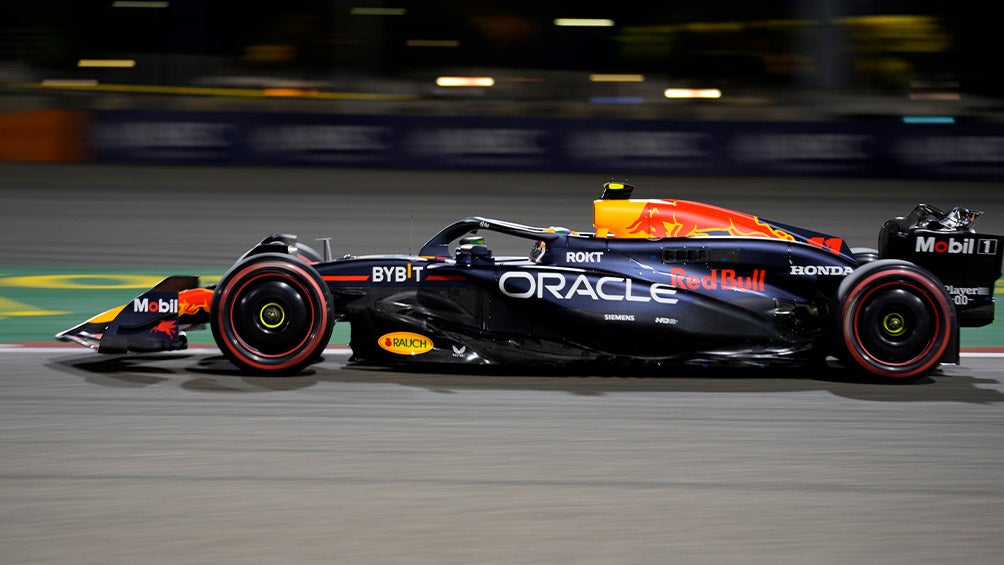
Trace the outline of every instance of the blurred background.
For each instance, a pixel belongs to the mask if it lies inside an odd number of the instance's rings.
[[[1004,176],[1004,89],[998,62],[997,23],[978,2],[938,0],[841,0],[616,2],[297,0],[267,2],[172,0],[11,0],[0,5],[0,160],[263,164],[453,169],[457,168],[705,174],[805,174],[996,179]]]
[[[999,563],[1004,550],[1000,360],[971,358],[917,387],[856,383],[813,372],[808,379],[682,370],[673,379],[402,374],[343,368],[340,353],[311,373],[288,379],[245,378],[216,370],[213,353],[102,360],[86,352],[16,353],[4,345],[52,343],[52,335],[132,298],[168,274],[200,275],[210,284],[244,251],[271,233],[295,233],[316,249],[329,237],[334,254],[413,253],[447,222],[473,215],[588,230],[593,199],[611,176],[635,183],[638,197],[701,200],[842,237],[852,246],[876,247],[879,226],[920,202],[982,209],[981,233],[1004,233],[1004,94],[1000,73],[1000,23],[987,3],[967,0],[609,0],[605,2],[448,0],[0,0],[0,429],[0,505],[10,517],[0,529],[0,559],[5,563],[267,562],[436,563],[665,563],[667,555],[698,562],[831,563]],[[1001,323],[963,333],[963,346],[1001,349]],[[491,237],[494,255],[529,254],[528,242]],[[348,324],[338,324],[332,344],[349,342]],[[207,331],[188,334],[193,343],[213,343]]]

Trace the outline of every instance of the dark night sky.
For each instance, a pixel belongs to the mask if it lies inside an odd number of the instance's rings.
[[[113,9],[111,0],[42,0],[19,2],[0,1],[0,57],[53,68],[72,64],[77,58],[127,56],[132,53],[176,53],[240,57],[247,45],[274,43],[296,44],[299,52],[316,70],[338,66],[353,58],[363,60],[378,73],[407,73],[418,63],[400,47],[409,38],[458,38],[465,48],[439,63],[528,68],[575,68],[603,66],[615,71],[622,64],[611,38],[618,30],[567,30],[550,24],[555,17],[604,17],[616,20],[618,28],[628,26],[720,21],[816,18],[824,11],[819,0],[753,2],[746,0],[706,0],[591,2],[520,0],[493,2],[482,0],[425,1],[323,0],[245,1],[231,0],[172,0],[168,9]],[[953,35],[956,42],[939,63],[968,78],[970,83],[996,88],[999,25],[995,18],[979,17],[982,4],[971,0],[834,0],[829,3],[837,15],[886,14],[934,14]],[[362,18],[347,15],[352,6],[406,7],[404,17]],[[333,53],[345,53],[341,62]]]

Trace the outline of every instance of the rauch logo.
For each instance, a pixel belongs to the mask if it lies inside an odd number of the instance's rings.
[[[392,332],[379,337],[378,343],[381,348],[392,353],[402,355],[417,355],[426,353],[432,350],[434,346],[431,339],[422,335],[410,332]]]

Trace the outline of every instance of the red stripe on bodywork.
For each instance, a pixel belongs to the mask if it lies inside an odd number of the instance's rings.
[[[334,282],[357,281],[366,281],[369,279],[369,275],[332,275],[330,276],[322,276],[323,280],[328,281]]]

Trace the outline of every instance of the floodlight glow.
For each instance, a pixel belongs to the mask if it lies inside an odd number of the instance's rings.
[[[169,2],[165,1],[122,1],[116,1],[112,3],[112,8],[138,8],[161,9],[169,7]]]
[[[406,8],[392,8],[370,7],[355,7],[350,9],[350,14],[360,16],[403,16],[406,12]]]
[[[130,68],[135,67],[136,63],[135,60],[129,59],[82,59],[78,61],[77,67],[105,68]]]
[[[406,46],[411,47],[459,47],[461,41],[457,40],[431,40],[413,39],[406,41]]]
[[[913,92],[908,96],[912,100],[926,100],[949,101],[961,100],[961,94],[957,92]]]
[[[595,19],[573,18],[558,18],[554,20],[554,25],[562,27],[610,27],[614,25],[614,21],[609,19]]]
[[[588,79],[592,82],[644,82],[645,78],[644,75],[638,74],[591,74]]]
[[[597,104],[640,104],[644,102],[643,98],[639,97],[590,97],[590,103]]]
[[[270,97],[304,97],[313,95],[317,93],[316,89],[307,89],[291,87],[272,87],[263,89],[263,95]]]
[[[83,87],[96,86],[99,82],[94,79],[43,79],[41,82],[41,86],[46,87]]]
[[[719,89],[704,89],[682,88],[669,88],[664,91],[664,97],[671,99],[717,99],[723,95]]]
[[[491,77],[474,77],[452,76],[441,76],[436,79],[437,86],[444,87],[492,87],[496,81]]]
[[[950,116],[906,116],[901,120],[906,124],[955,124],[955,118]]]

